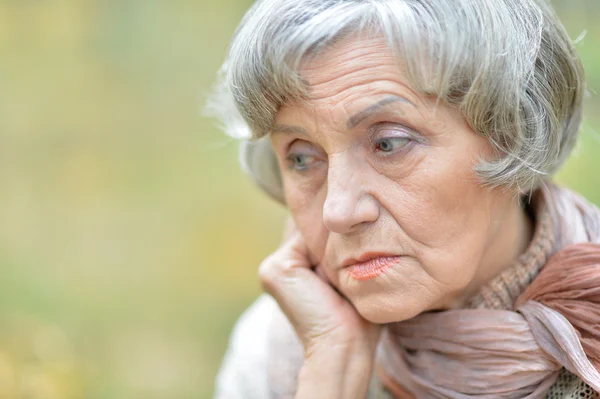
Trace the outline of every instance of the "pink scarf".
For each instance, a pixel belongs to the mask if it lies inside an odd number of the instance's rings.
[[[551,258],[538,277],[518,299],[515,305],[516,311],[480,309],[451,310],[438,313],[423,314],[405,322],[389,325],[383,338],[378,357],[378,371],[383,383],[396,397],[459,398],[543,398],[563,367],[579,377],[595,390],[600,392],[600,254],[600,244],[579,244],[563,249]]]

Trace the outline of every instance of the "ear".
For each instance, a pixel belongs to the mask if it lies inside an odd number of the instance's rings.
[[[278,202],[285,205],[283,186],[279,166],[268,135],[256,140],[246,140],[241,142],[239,155],[241,164],[243,169],[254,181],[261,189]]]

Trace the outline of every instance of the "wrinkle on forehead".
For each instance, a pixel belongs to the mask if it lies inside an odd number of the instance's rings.
[[[302,101],[303,105],[313,102],[313,105],[335,106],[342,101],[364,96],[373,85],[377,85],[377,89],[382,94],[394,95],[393,90],[385,90],[385,85],[389,85],[390,89],[402,85],[402,94],[414,105],[418,103],[419,97],[403,76],[403,68],[383,37],[366,39],[362,38],[351,37],[340,43],[326,49],[303,63],[298,72],[307,85],[308,97]]]

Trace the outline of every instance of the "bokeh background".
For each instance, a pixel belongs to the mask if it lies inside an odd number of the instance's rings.
[[[235,142],[218,132],[213,121],[203,118],[201,110],[234,29],[251,0],[0,0],[0,399],[209,398],[230,330],[239,315],[260,292],[256,271],[260,261],[278,246],[285,210],[258,191],[239,170]],[[590,91],[581,145],[558,179],[600,205],[600,33],[600,3],[596,0],[556,0],[555,4],[573,39],[587,29],[587,36],[578,45],[588,73]]]

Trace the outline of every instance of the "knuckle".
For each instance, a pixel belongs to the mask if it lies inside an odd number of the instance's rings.
[[[268,292],[273,292],[280,283],[282,279],[286,277],[292,271],[294,262],[290,259],[285,257],[279,256],[275,253],[264,260],[259,267],[258,272],[259,279],[263,288]]]
[[[272,263],[267,260],[262,262],[259,268],[258,273],[260,281],[264,284],[268,283],[273,280],[275,279],[275,268],[274,268]]]
[[[259,278],[262,285],[265,290],[269,291],[276,286],[279,278],[279,271],[277,265],[278,261],[271,256],[264,260],[261,264],[258,271]]]

